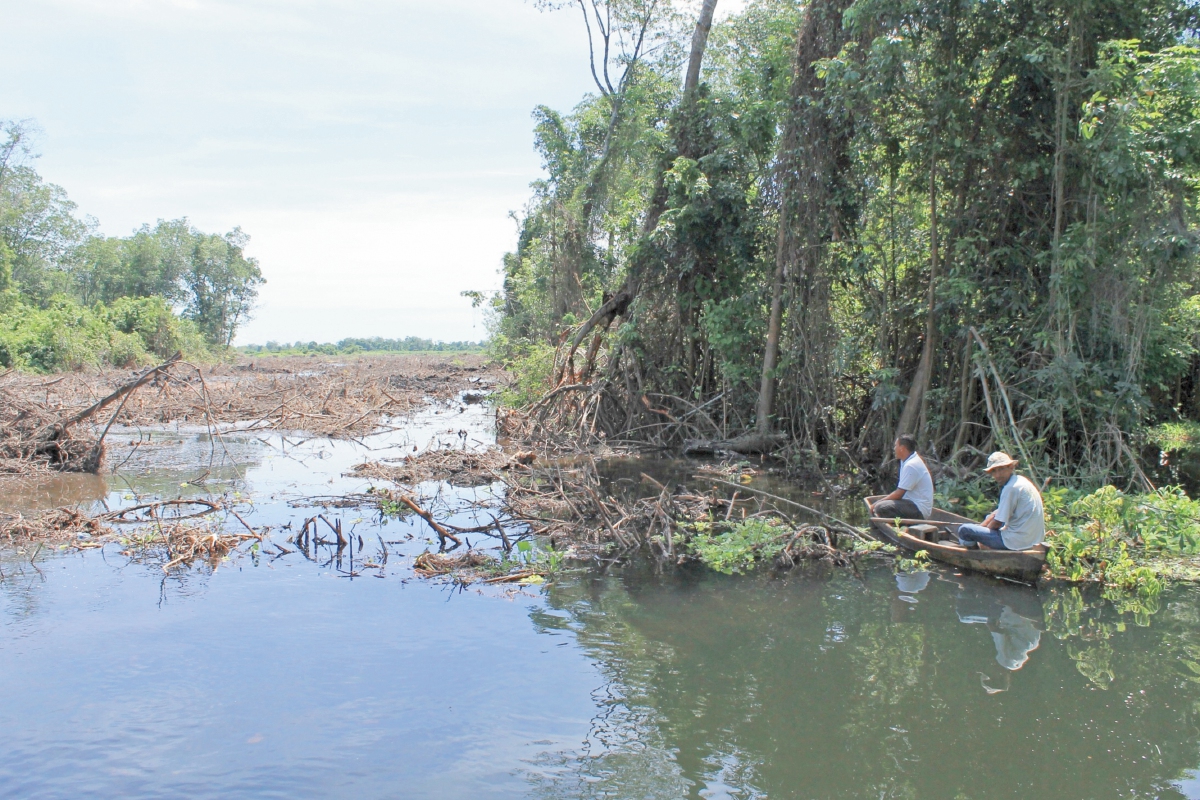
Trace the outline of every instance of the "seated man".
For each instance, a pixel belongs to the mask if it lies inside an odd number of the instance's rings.
[[[1044,540],[1045,533],[1043,505],[1039,490],[1029,479],[1014,472],[1018,462],[1002,452],[995,452],[989,457],[985,471],[1002,487],[997,509],[985,519],[982,525],[962,524],[957,535],[961,545],[972,548],[978,543],[992,549],[1023,550],[1036,546]]]
[[[934,499],[934,486],[928,468],[916,451],[916,439],[908,434],[901,434],[894,443],[894,454],[900,462],[898,488],[872,505],[872,516],[890,519],[928,519],[932,511]]]

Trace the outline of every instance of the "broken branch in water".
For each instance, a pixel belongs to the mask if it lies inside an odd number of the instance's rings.
[[[427,522],[439,536],[443,548],[447,538],[459,545],[463,544],[460,539],[434,520],[431,514],[419,506],[412,500],[408,497],[404,495],[399,495],[398,499]]]
[[[190,506],[197,506],[204,510],[188,514],[173,516],[169,519],[173,522],[205,516],[219,511],[223,506],[215,502],[202,499],[176,499],[141,504],[111,511],[101,515],[96,518],[106,522],[121,524],[131,524],[162,520],[162,515],[158,512],[168,508],[180,508]],[[140,518],[128,518],[128,515],[140,511],[147,511],[152,512]]]

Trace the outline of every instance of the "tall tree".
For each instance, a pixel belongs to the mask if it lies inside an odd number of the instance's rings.
[[[790,280],[799,288],[796,307],[798,339],[794,356],[797,360],[805,405],[818,413],[831,402],[828,276],[825,271],[825,245],[843,235],[844,212],[839,206],[842,175],[846,168],[847,137],[824,100],[824,81],[817,62],[839,54],[848,37],[842,21],[850,0],[815,0],[806,6],[795,44],[790,101],[778,153],[779,218],[768,328],[764,349],[762,375],[756,414],[756,432],[766,434],[772,430],[785,293]]]
[[[240,324],[246,319],[253,307],[258,289],[264,282],[256,259],[244,257],[244,249],[250,238],[236,227],[232,232],[223,236],[215,235],[197,235],[194,240],[189,267],[183,279],[188,295],[185,316],[195,321],[210,343],[221,346],[230,346]]]

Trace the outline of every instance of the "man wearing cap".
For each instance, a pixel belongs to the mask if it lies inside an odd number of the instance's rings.
[[[872,513],[874,517],[910,519],[928,519],[932,511],[934,499],[934,486],[928,468],[916,451],[917,446],[915,438],[908,434],[901,434],[894,444],[894,455],[900,463],[898,488],[872,505]]]
[[[992,549],[1025,550],[1040,544],[1045,535],[1043,504],[1040,493],[1035,485],[1027,478],[1014,472],[1018,462],[1003,452],[994,452],[989,457],[985,471],[1002,487],[997,509],[984,520],[982,525],[964,524],[958,528],[959,543],[966,547],[974,547],[978,543]]]

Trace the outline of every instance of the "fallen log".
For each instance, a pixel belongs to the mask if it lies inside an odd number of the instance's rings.
[[[713,455],[723,452],[731,452],[746,455],[754,455],[770,453],[785,445],[788,439],[786,434],[779,432],[765,434],[751,433],[726,440],[690,440],[686,442],[683,451],[685,456],[704,455]]]

